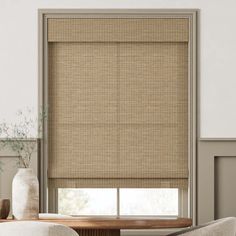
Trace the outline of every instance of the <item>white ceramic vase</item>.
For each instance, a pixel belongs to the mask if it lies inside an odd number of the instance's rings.
[[[38,219],[39,213],[39,183],[37,178],[33,172],[33,170],[29,168],[19,168],[13,180],[12,187],[12,208],[13,218],[17,220]]]

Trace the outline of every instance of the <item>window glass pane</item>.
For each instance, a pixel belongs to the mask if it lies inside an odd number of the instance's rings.
[[[116,215],[117,209],[117,189],[93,189],[85,188],[87,189],[58,188],[58,213],[62,214],[71,215]]]
[[[164,189],[158,188],[160,189],[120,189],[120,215],[144,215],[177,216],[178,214],[178,189]]]

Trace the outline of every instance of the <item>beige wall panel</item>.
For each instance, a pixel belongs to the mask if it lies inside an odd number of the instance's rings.
[[[236,197],[236,187],[234,183],[235,183],[236,177],[236,157],[224,157],[220,156],[222,157],[215,157],[215,218],[218,219],[231,216],[236,216],[236,205],[235,201]]]
[[[124,19],[120,18],[114,19],[94,19],[84,18],[78,19],[48,19],[48,41],[51,42],[187,42],[189,39],[189,20],[182,18],[176,19],[166,18],[153,19],[155,18],[145,19],[140,19],[128,18]]]
[[[236,156],[236,140],[212,140],[206,141],[202,140],[198,142],[197,176],[197,223],[200,224],[206,223],[215,219],[218,218],[217,211],[220,210],[221,214],[226,214],[231,215],[231,211],[228,212],[229,206],[231,206],[234,193],[234,186],[232,187],[232,182],[234,184],[235,168],[235,162],[233,159]],[[232,192],[232,197],[228,195],[227,191],[230,191],[229,188],[232,188]],[[230,178],[231,180],[227,186],[222,185]],[[232,158],[229,163],[224,157]],[[223,159],[219,162],[215,161],[218,157]],[[221,192],[225,190],[227,192]],[[232,209],[236,209],[233,206]],[[216,209],[218,207],[221,209]]]

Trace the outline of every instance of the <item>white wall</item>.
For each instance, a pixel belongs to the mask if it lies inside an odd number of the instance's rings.
[[[236,4],[236,0],[125,0],[0,0],[0,112],[0,119],[5,118],[9,119],[14,117],[15,110],[19,108],[37,106],[37,9],[40,8],[197,8],[201,9],[200,16],[200,70],[199,77],[201,81],[201,137],[236,137],[236,43],[236,13],[235,15]]]

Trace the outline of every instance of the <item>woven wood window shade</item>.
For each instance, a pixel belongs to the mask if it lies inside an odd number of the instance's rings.
[[[49,155],[49,185],[56,187],[171,187],[186,188],[188,184],[188,34],[188,19],[124,19],[48,19],[49,75],[49,119],[48,123]]]

